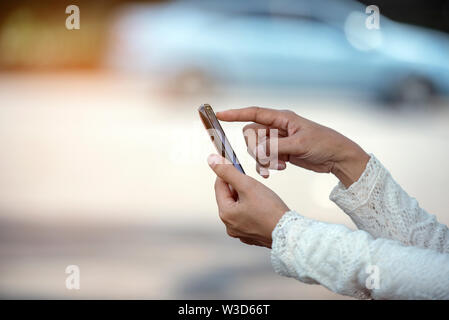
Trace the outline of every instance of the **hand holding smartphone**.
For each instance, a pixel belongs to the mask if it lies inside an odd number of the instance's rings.
[[[244,174],[245,174],[243,169],[222,128],[212,108],[209,104],[202,104],[198,109],[199,114],[202,121],[211,139],[215,146],[218,153],[232,163],[234,167]]]

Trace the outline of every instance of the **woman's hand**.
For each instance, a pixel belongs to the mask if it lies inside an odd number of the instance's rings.
[[[247,244],[263,246],[271,248],[272,239],[271,234],[277,223],[284,213],[290,210],[285,204],[273,191],[254,179],[240,172],[231,164],[226,160],[218,155],[210,155],[208,159],[208,163],[217,176],[215,184],[215,191],[219,212],[219,216],[226,226],[227,232],[229,236],[238,238],[243,242]],[[234,193],[230,190],[229,185],[232,186]]]
[[[347,187],[359,179],[364,170],[370,157],[363,149],[351,140],[331,129],[301,117],[293,112],[286,110],[278,110],[254,107],[239,109],[233,109],[217,113],[217,118],[224,121],[248,121],[255,122],[244,127],[244,135],[248,148],[248,152],[257,160],[256,169],[266,179],[269,175],[269,169],[282,170],[286,168],[286,163],[289,162],[300,167],[318,172],[332,173]],[[277,142],[277,152],[269,150],[270,146],[276,147]],[[277,133],[271,129],[277,129]]]

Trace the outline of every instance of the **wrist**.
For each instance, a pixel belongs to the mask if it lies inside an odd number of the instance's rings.
[[[275,215],[273,215],[273,218],[268,229],[267,235],[266,240],[267,238],[267,247],[271,248],[272,244],[272,234],[279,222],[286,213],[290,211],[290,209],[286,206],[284,206],[284,207],[277,211]]]
[[[340,181],[346,188],[350,187],[353,183],[357,181],[365,170],[366,166],[369,161],[370,157],[362,148],[354,143],[354,145],[347,149],[344,154],[339,161],[336,161],[331,171]]]

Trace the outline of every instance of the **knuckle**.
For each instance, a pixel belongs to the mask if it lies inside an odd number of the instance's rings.
[[[219,216],[222,221],[226,226],[228,228],[230,228],[234,230],[239,230],[239,224],[238,217],[234,212],[227,210],[221,210],[221,212],[219,212]]]
[[[248,109],[250,109],[254,112],[257,113],[261,108],[258,106],[252,106]]]
[[[226,228],[226,233],[227,231],[228,236],[235,238],[237,237],[237,234],[232,229],[228,228]]]
[[[247,189],[248,190],[254,186],[254,181],[251,181],[253,180],[249,178],[247,179],[243,179],[241,182],[241,186],[244,190],[243,191],[244,193]]]
[[[219,216],[222,221],[226,224],[229,222],[229,216],[228,212],[227,212],[224,210],[219,210]]]
[[[248,124],[244,126],[242,130],[244,132],[242,133],[254,131],[253,126],[252,124]]]
[[[242,232],[244,229],[242,224],[241,221],[237,220],[235,221],[231,224],[230,223],[230,227],[233,228],[231,229],[237,231]]]
[[[310,139],[306,136],[308,135],[300,135],[302,136],[297,136],[295,140],[296,140],[297,145],[303,145],[307,144],[308,139]]]
[[[214,170],[219,177],[222,177],[224,175],[225,171],[225,170],[224,166],[221,163],[217,164],[219,163],[215,164]]]
[[[224,209],[222,208],[220,209],[219,210],[219,216],[222,221],[228,226],[234,226],[236,223],[236,217],[237,219],[236,213],[232,208],[228,208]]]
[[[243,128],[243,134],[245,138],[245,141],[253,142],[256,140],[256,130],[252,127],[248,125]]]
[[[282,110],[283,113],[289,118],[293,118],[297,116],[297,115],[294,111],[285,109],[286,110]]]
[[[261,109],[259,106],[255,106],[251,107],[251,108],[254,115],[254,119],[256,120],[256,123],[259,115],[260,115]]]
[[[250,141],[254,141],[255,143],[258,133],[258,131],[253,127],[249,127],[245,129],[244,132],[243,131],[245,137],[250,139]]]
[[[219,183],[219,181],[218,177],[217,177],[214,184],[214,190],[217,191]]]

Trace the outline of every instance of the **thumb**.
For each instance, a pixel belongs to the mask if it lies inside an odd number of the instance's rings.
[[[211,168],[216,174],[219,177],[227,183],[234,187],[237,190],[244,190],[244,185],[248,177],[235,168],[228,160],[216,154],[211,154],[208,158],[208,163]]]
[[[302,145],[299,143],[298,138],[295,134],[290,136],[281,138],[278,139],[278,146],[277,146],[279,155],[280,154],[286,154],[290,155],[291,154],[296,155],[302,152]]]
[[[297,138],[293,136],[287,137],[280,137],[282,138],[275,137],[267,139],[264,143],[259,144],[256,149],[255,152],[259,161],[263,164],[267,163],[273,160],[281,160],[281,155],[297,155],[300,151],[300,146],[298,145]]]

